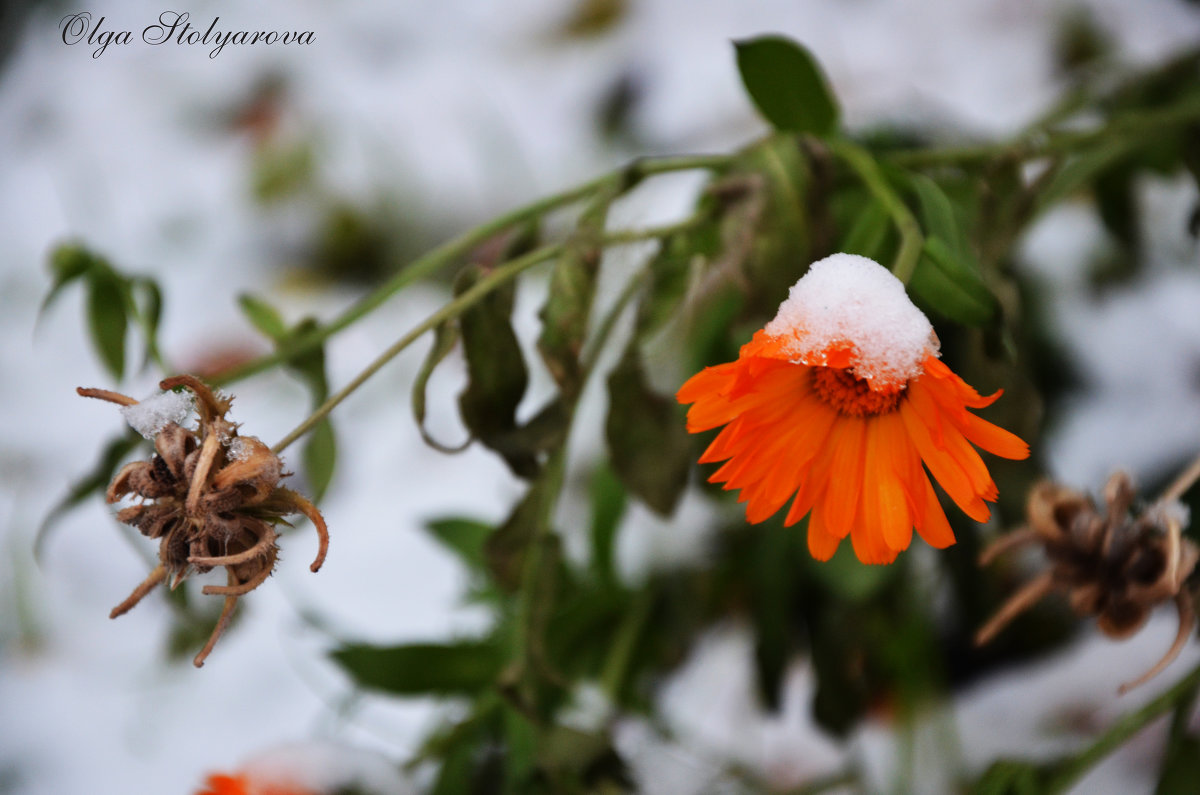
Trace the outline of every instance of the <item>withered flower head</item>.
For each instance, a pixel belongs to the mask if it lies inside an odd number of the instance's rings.
[[[317,508],[301,494],[278,485],[285,474],[279,457],[256,437],[238,435],[238,426],[224,418],[233,400],[215,393],[195,376],[183,375],[162,380],[161,390],[187,389],[194,395],[199,419],[195,430],[168,420],[152,431],[156,453],[150,460],[129,463],[116,474],[106,492],[107,501],[114,504],[130,494],[141,500],[117,513],[118,520],[137,528],[143,535],[160,541],[158,565],[124,602],[112,609],[111,618],[124,614],[165,579],[173,589],[192,572],[203,573],[222,565],[227,572],[227,585],[206,585],[202,594],[226,596],[223,611],[207,643],[193,661],[200,667],[229,622],[238,598],[261,585],[272,572],[277,556],[275,525],[291,514],[302,513],[312,521],[319,535],[319,551],[310,568],[315,573],[324,561],[328,544],[327,527]],[[77,388],[81,396],[98,398],[129,407],[139,404],[137,400],[108,390]]]
[[[1200,552],[1192,541],[1182,538],[1183,518],[1180,511],[1158,502],[1134,518],[1128,512],[1136,495],[1129,476],[1119,471],[1111,477],[1104,488],[1105,510],[1102,514],[1090,497],[1052,482],[1042,482],[1031,491],[1028,502],[1028,526],[996,540],[981,556],[980,565],[986,565],[1001,553],[1034,541],[1042,545],[1050,566],[1010,598],[975,636],[977,646],[989,642],[1006,624],[1054,590],[1064,591],[1073,610],[1080,616],[1096,616],[1099,629],[1110,638],[1125,639],[1138,631],[1156,606],[1168,600],[1174,600],[1180,621],[1176,639],[1164,657],[1143,675],[1121,686],[1122,693],[1156,676],[1180,653],[1194,625],[1193,594],[1183,586],[1195,568]]]

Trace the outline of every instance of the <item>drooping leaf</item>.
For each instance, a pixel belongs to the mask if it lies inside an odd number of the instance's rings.
[[[85,276],[101,260],[84,247],[76,244],[61,244],[54,249],[49,259],[49,265],[53,279],[51,287],[43,301],[39,312],[44,312],[67,285]]]
[[[92,269],[88,276],[87,321],[93,344],[107,370],[118,381],[122,380],[125,367],[125,347],[128,323],[126,296],[128,288],[116,274],[107,269]]]
[[[427,522],[425,527],[442,545],[455,554],[469,568],[475,571],[482,571],[485,566],[485,544],[488,537],[493,531],[493,527],[486,523],[464,518],[444,518]]]
[[[558,259],[552,272],[546,301],[539,313],[543,326],[537,345],[544,362],[565,398],[570,402],[577,396],[582,386],[579,356],[586,334],[602,250],[600,242],[612,197],[606,191],[584,212],[565,251]]]
[[[426,444],[442,452],[453,453],[462,451],[470,444],[470,438],[456,446],[445,445],[432,437],[425,426],[427,397],[426,392],[429,381],[437,367],[453,349],[458,342],[459,336],[457,322],[451,321],[440,325],[435,329],[433,344],[414,380],[411,392],[411,406],[420,433]]]
[[[132,280],[131,286],[135,294],[139,299],[137,303],[138,311],[138,320],[145,338],[144,355],[144,363],[159,358],[158,345],[158,332],[162,314],[163,300],[161,288],[153,278],[140,277]]]
[[[309,496],[315,502],[319,501],[326,491],[333,475],[337,458],[337,446],[336,435],[332,424],[328,417],[318,423],[310,432],[302,454],[305,472],[311,492]]]
[[[516,428],[516,409],[525,393],[528,381],[527,369],[521,349],[511,324],[515,287],[511,282],[495,290],[461,315],[460,328],[468,375],[468,384],[459,396],[459,410],[464,423],[473,436],[488,447],[496,449],[497,439]],[[515,475],[532,478],[538,471],[538,463],[533,456],[498,450]],[[456,281],[455,289],[458,294],[472,286],[483,274],[483,269],[477,266],[468,266]]]
[[[968,325],[981,326],[992,320],[999,310],[998,302],[974,268],[951,250],[940,237],[928,236],[920,258],[909,284],[910,291],[928,306],[949,319]]]
[[[424,643],[389,646],[362,644],[343,645],[331,653],[331,657],[349,674],[358,686],[401,696],[435,695],[442,696],[473,696],[489,687],[495,682],[504,660],[501,646],[489,640],[466,640],[442,644]]]
[[[779,36],[764,36],[735,43],[739,73],[746,88],[757,109],[775,129],[782,132],[807,133],[823,136],[835,132],[838,122],[839,110],[825,77],[810,52],[795,41]]]
[[[649,266],[650,282],[638,306],[636,318],[636,334],[641,339],[647,339],[680,313],[689,290],[700,269],[715,259],[720,249],[720,230],[716,218],[698,227],[674,234],[663,240],[657,253]],[[715,214],[716,201],[709,193],[700,202]]]
[[[613,470],[625,488],[660,515],[669,516],[686,486],[691,464],[691,446],[679,408],[674,401],[653,391],[646,382],[640,354],[636,344],[631,344],[608,378],[609,406],[605,431]]]
[[[537,534],[538,524],[543,517],[542,503],[544,486],[539,482],[531,487],[503,524],[490,534],[484,543],[484,553],[488,569],[494,581],[505,591],[514,592],[520,585],[529,545]]]

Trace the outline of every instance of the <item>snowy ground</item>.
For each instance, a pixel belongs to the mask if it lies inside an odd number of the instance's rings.
[[[115,45],[94,60],[87,45],[65,46],[56,25],[63,8],[30,17],[0,79],[0,419],[0,793],[186,792],[209,770],[229,768],[270,746],[324,737],[392,753],[412,747],[434,716],[430,704],[369,702],[345,719],[338,710],[349,688],[319,653],[324,638],[300,619],[308,610],[359,639],[434,639],[478,628],[481,616],[456,605],[462,573],[418,528],[425,518],[454,513],[500,518],[519,490],[497,462],[477,450],[447,458],[423,447],[406,410],[407,394],[424,345],[400,358],[342,407],[338,426],[344,453],[323,509],[334,535],[328,563],[317,577],[306,571],[316,539],[304,531],[290,537],[273,583],[246,600],[245,622],[221,642],[204,671],[157,662],[170,614],[155,598],[113,623],[106,614],[146,573],[145,558],[118,534],[105,506],[91,502],[63,521],[35,565],[30,544],[43,515],[122,422],[112,406],[75,397],[75,385],[110,385],[86,343],[79,293],[63,295],[34,333],[36,310],[47,285],[45,254],[54,241],[77,236],[124,267],[160,278],[168,301],[163,347],[181,365],[203,357],[206,340],[228,345],[251,337],[234,301],[246,289],[272,297],[293,320],[309,312],[328,318],[356,297],[288,284],[266,263],[308,220],[303,209],[264,211],[250,197],[251,143],[217,123],[267,74],[282,74],[289,84],[284,123],[319,140],[321,177],[340,196],[395,194],[448,229],[462,228],[642,153],[723,150],[760,131],[738,84],[729,40],[764,32],[786,33],[808,44],[824,64],[852,126],[883,119],[937,119],[979,135],[999,135],[1017,128],[1058,94],[1050,54],[1051,30],[1068,4],[1050,0],[965,2],[633,0],[619,27],[597,39],[563,41],[564,6],[549,1],[419,3],[209,2],[189,6],[193,18],[249,27],[313,30],[316,43],[306,47],[229,48],[212,60],[202,47]],[[1062,290],[1061,331],[1094,386],[1050,448],[1056,475],[1080,485],[1095,485],[1118,463],[1149,471],[1195,448],[1200,431],[1193,366],[1200,351],[1199,274],[1170,267],[1197,252],[1166,238],[1163,265],[1144,286],[1099,305],[1079,295],[1076,253],[1093,228],[1070,208],[1038,229],[1026,245],[1031,267]],[[712,758],[734,757],[785,779],[831,772],[842,755],[804,721],[809,673],[797,668],[783,716],[767,719],[753,704],[746,630],[731,626],[714,633],[663,696],[664,708],[687,748],[657,748],[635,723],[622,728],[621,742],[637,755],[647,792],[688,792],[712,785]],[[970,768],[1001,752],[1045,752],[1044,727],[1086,696],[1104,693],[1157,657],[1172,632],[1169,619],[1155,623],[1135,649],[1092,638],[1044,667],[981,684],[933,726],[954,722]],[[1200,10],[1179,0],[1087,2],[1128,62],[1151,62],[1200,37]],[[338,387],[440,299],[425,287],[399,298],[331,345],[332,381]],[[307,411],[307,397],[296,383],[271,376],[240,386],[234,417],[267,441],[282,437]],[[592,120],[599,101],[624,76],[634,76],[643,90],[632,118],[638,149],[604,143]],[[627,570],[690,551],[676,528],[644,521],[643,536],[624,540]],[[1142,786],[1154,759],[1137,742],[1080,790],[1123,792]],[[895,748],[883,728],[866,728],[850,746],[885,787]],[[106,4],[106,27],[141,31],[163,6],[129,0]],[[1166,218],[1194,196],[1194,186],[1149,185]],[[452,436],[452,379],[435,382],[435,426]],[[917,753],[938,756],[934,735],[917,740]],[[1155,406],[1125,423],[1131,403]],[[148,395],[153,382],[144,378],[128,391]],[[1126,707],[1113,702],[1095,720]]]

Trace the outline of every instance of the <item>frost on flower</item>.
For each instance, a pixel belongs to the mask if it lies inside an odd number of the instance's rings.
[[[931,546],[946,547],[955,540],[926,472],[970,518],[985,522],[991,514],[985,502],[997,499],[996,486],[973,445],[1006,458],[1027,457],[1028,447],[1020,438],[968,412],[991,404],[1001,393],[984,399],[938,359],[938,343],[927,318],[910,302],[901,283],[882,266],[864,257],[838,254],[814,264],[790,292],[775,318],[742,347],[737,361],[706,368],[687,381],[676,394],[679,402],[689,404],[688,431],[699,432],[724,426],[699,462],[725,462],[709,479],[739,493],[751,523],[762,522],[792,501],[784,523],[789,526],[808,516],[808,547],[815,558],[826,561],[847,535],[863,563],[889,563],[910,544],[914,528]]]

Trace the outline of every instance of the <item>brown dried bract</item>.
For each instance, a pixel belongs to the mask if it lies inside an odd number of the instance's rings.
[[[976,634],[976,645],[986,644],[1012,620],[1054,590],[1065,591],[1072,609],[1080,616],[1097,616],[1099,629],[1112,639],[1123,639],[1137,632],[1157,605],[1173,599],[1179,615],[1179,632],[1168,652],[1148,672],[1120,687],[1122,693],[1155,677],[1180,653],[1194,625],[1193,595],[1184,585],[1196,566],[1200,553],[1194,543],[1182,537],[1182,519],[1163,505],[1155,505],[1135,518],[1128,513],[1136,495],[1129,476],[1121,471],[1110,478],[1104,489],[1105,511],[1102,515],[1090,497],[1054,483],[1044,482],[1032,489],[1028,502],[1028,526],[996,540],[981,554],[980,565],[986,565],[1002,553],[1028,543],[1041,543],[1051,566],[1016,592]]]
[[[156,454],[148,461],[130,462],[115,475],[105,495],[112,504],[131,494],[142,501],[118,511],[117,519],[138,529],[143,535],[160,541],[159,564],[126,600],[112,610],[111,618],[124,614],[165,579],[173,589],[192,572],[203,573],[222,565],[227,571],[227,586],[205,585],[202,594],[226,596],[223,611],[207,643],[193,661],[200,667],[229,622],[238,598],[259,586],[271,574],[277,558],[275,525],[291,514],[302,513],[312,521],[319,535],[319,551],[310,568],[315,573],[324,561],[328,545],[327,527],[319,511],[303,496],[278,484],[285,474],[279,457],[257,438],[238,435],[237,426],[224,418],[233,400],[216,394],[195,376],[183,375],[162,380],[161,390],[185,388],[194,394],[200,421],[194,431],[169,421],[154,437]],[[139,401],[108,390],[77,388],[78,394],[128,406]]]

